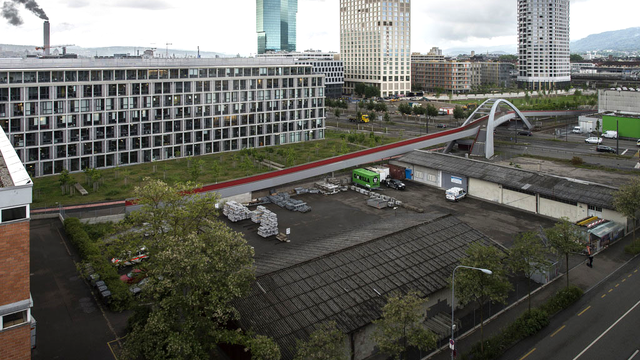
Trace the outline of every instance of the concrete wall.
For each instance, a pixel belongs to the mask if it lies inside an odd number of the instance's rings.
[[[587,206],[583,204],[582,212],[577,212],[580,208],[574,205],[559,202],[544,198],[539,198],[539,213],[543,215],[558,219],[562,217],[567,217],[570,221],[574,222],[584,218],[587,216]]]
[[[471,178],[468,181],[469,190],[468,188],[468,194],[475,197],[498,203],[501,203],[502,195],[502,189],[501,185],[500,185],[482,180]]]
[[[625,235],[632,231],[633,229],[633,225],[632,220],[628,221],[627,222],[627,218],[623,215],[613,210],[611,210],[603,208],[602,211],[602,218],[621,224],[625,225]]]
[[[619,112],[640,113],[640,92],[622,91],[604,89],[598,91],[598,112],[613,111]]]
[[[447,189],[454,187],[459,187],[463,189],[468,192],[468,180],[466,176],[459,175],[442,172],[442,188]]]
[[[513,207],[531,212],[536,213],[536,196],[506,189],[502,189],[502,204]]]
[[[404,164],[405,168],[412,169],[413,179],[411,180],[421,183],[437,187],[441,187],[441,175],[440,171],[419,166],[410,164]]]

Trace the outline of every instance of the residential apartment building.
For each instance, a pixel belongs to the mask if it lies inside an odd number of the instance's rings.
[[[444,61],[445,57],[440,49],[436,47],[433,47],[427,54],[423,54],[416,52],[412,53],[411,56],[411,61],[412,63],[418,61]]]
[[[2,359],[26,360],[31,358],[32,341],[31,336],[31,324],[33,320],[31,313],[32,301],[30,291],[30,206],[32,200],[32,182],[6,135],[0,127],[0,352]]]
[[[230,59],[22,59],[0,60],[0,125],[8,135],[21,161],[33,176],[57,174],[64,169],[74,172],[89,168],[103,168],[161,160],[320,139],[324,138],[325,124],[324,101],[324,74],[313,74],[312,65],[296,64],[293,59]]]
[[[474,85],[474,81],[480,81],[473,69],[474,63],[468,62],[446,61],[416,61],[411,63],[412,83],[412,88],[416,90],[422,90],[434,92],[437,91],[442,91],[446,93],[467,93],[471,91]]]
[[[562,88],[570,84],[571,79],[570,72],[570,39],[569,35],[570,0],[518,0],[518,10],[519,74],[517,80],[521,87],[532,90]]]
[[[515,64],[498,62],[477,62],[478,66],[481,73],[480,78],[480,84],[482,85],[506,88],[513,86],[515,77],[513,75],[515,68]]]
[[[411,31],[411,0],[366,0],[340,0],[340,43],[341,55],[345,68],[345,93],[352,93],[356,84],[361,83],[379,88],[381,96],[402,95],[411,91],[411,53],[410,49]]]
[[[258,54],[262,54],[269,51],[296,51],[296,22],[298,7],[298,0],[256,0],[256,25],[258,45]]]
[[[305,64],[313,66],[313,74],[325,74],[325,96],[331,98],[337,98],[342,96],[344,80],[344,67],[343,63],[340,59],[340,54],[334,53],[325,53],[318,51],[307,50],[303,52],[273,52],[255,55],[258,58],[293,58],[297,64]]]

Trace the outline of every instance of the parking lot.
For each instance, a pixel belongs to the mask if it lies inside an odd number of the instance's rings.
[[[64,230],[58,218],[45,220],[32,220],[30,229],[31,253],[31,292],[34,303],[31,314],[37,319],[37,347],[32,353],[32,359],[72,359],[83,360],[87,359],[114,360],[111,348],[117,345],[116,338],[124,335],[129,312],[115,313],[103,309],[96,301],[88,285],[78,274],[74,261],[79,259],[64,237]],[[110,347],[109,342],[113,342]]]

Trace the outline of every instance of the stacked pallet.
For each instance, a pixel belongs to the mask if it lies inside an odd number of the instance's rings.
[[[252,222],[256,223],[260,223],[263,215],[265,211],[269,211],[263,206],[259,206],[252,212],[250,213]]]
[[[223,215],[227,216],[230,221],[235,222],[247,219],[251,217],[251,212],[248,208],[241,204],[234,201],[229,201],[224,204],[223,211]]]
[[[260,221],[260,226],[258,229],[258,235],[259,235],[265,238],[268,237],[278,235],[279,231],[278,230],[278,222],[276,214],[268,210],[264,209],[261,216]]]
[[[340,186],[326,182],[315,182],[315,187],[319,189],[321,193],[326,194],[324,195],[329,195],[338,193],[340,190]]]

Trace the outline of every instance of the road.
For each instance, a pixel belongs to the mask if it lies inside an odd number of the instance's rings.
[[[629,359],[635,355],[635,359],[640,359],[640,354],[636,354],[640,347],[639,337],[640,333],[640,276],[640,257],[636,257],[606,280],[589,290],[578,302],[554,317],[549,325],[537,335],[522,342],[507,352],[501,359],[537,360],[560,359],[586,360],[591,359]]]

